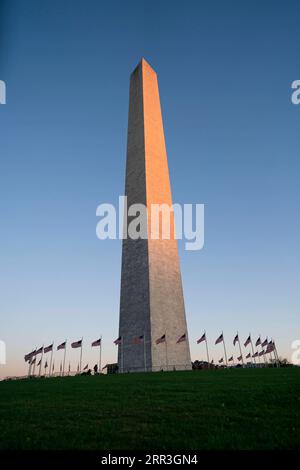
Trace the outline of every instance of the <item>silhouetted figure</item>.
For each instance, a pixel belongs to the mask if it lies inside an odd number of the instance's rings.
[[[94,375],[97,375],[98,373],[98,366],[99,365],[95,364],[93,369],[94,371]]]

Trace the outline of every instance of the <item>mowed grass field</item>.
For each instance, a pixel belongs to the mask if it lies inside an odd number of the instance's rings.
[[[91,377],[87,376],[0,382],[0,449],[91,449],[112,450],[116,449],[143,450],[164,450],[239,449],[300,449],[300,369],[247,369],[129,374]]]

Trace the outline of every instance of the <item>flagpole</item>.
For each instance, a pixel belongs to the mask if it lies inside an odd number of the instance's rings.
[[[258,355],[256,356],[258,359],[258,363],[260,366],[261,361],[260,357],[258,353],[258,350],[256,350],[255,353],[256,354]]]
[[[49,378],[51,375],[51,369],[52,365],[53,353],[54,341],[53,339],[52,345],[51,356],[50,363],[49,374]]]
[[[267,336],[266,338],[267,342],[265,356],[267,365],[271,364],[270,363],[270,353],[267,353],[267,349],[269,341]],[[269,356],[266,355],[269,354]]]
[[[250,341],[252,349],[252,358],[254,359],[254,363],[256,364],[256,359],[257,358],[253,357],[254,355],[254,351],[252,339],[251,334],[249,334],[250,338]]]
[[[274,367],[277,367],[277,364],[275,352],[273,349],[272,354],[273,352],[274,362]]]
[[[66,356],[67,342],[67,338],[65,341],[64,356],[63,363],[63,367],[62,376],[64,376],[65,368],[65,360]]]
[[[273,339],[272,337],[272,341],[274,346],[274,351],[273,349],[275,357],[277,363],[277,367],[280,367],[279,357],[278,356],[277,349],[275,343],[275,341]]]
[[[270,350],[270,356],[272,361],[273,359],[272,355],[273,357],[274,356],[273,368],[274,367],[276,367],[276,359],[275,350],[274,348],[271,352]],[[271,340],[270,340],[273,345],[273,340],[271,337]],[[273,355],[272,354],[273,352]]]
[[[166,359],[166,368],[167,372],[169,368],[168,362],[168,358],[167,345],[167,336],[165,331],[165,343]]]
[[[273,337],[271,340],[274,347],[273,352],[274,357],[276,362],[276,366],[278,366],[277,352],[276,349],[275,344],[273,340]]]
[[[280,367],[280,362],[277,350],[277,349],[274,341],[274,346],[277,358],[278,367]]]
[[[224,352],[225,356],[226,366],[228,366],[227,356],[225,344],[223,330],[222,332],[223,344],[224,348]]]
[[[82,362],[82,349],[83,337],[82,337],[81,341],[81,345],[80,360],[80,366],[79,371],[81,374]]]
[[[244,366],[244,361],[242,352],[241,347],[239,336],[239,333],[237,332],[239,346],[240,354],[242,359],[242,363]]]
[[[261,356],[259,354],[258,350],[256,350],[258,359],[259,366],[261,363]],[[259,333],[259,338],[258,338],[260,342],[261,345],[261,336]],[[257,348],[259,345],[260,344],[256,344],[258,340],[257,340],[255,344]]]
[[[144,336],[143,340],[144,344],[144,369],[145,373],[147,371],[146,360],[146,339],[145,330],[144,332]]]
[[[270,353],[270,361],[274,361],[273,363],[273,367],[275,367],[275,357],[274,350],[273,353],[273,357],[272,355],[272,351],[270,351],[269,355]],[[274,355],[274,360],[273,358]],[[272,365],[272,362],[271,363]]]
[[[263,357],[264,364],[266,364],[266,361],[265,354],[262,355]],[[261,340],[260,341],[261,350],[263,351],[264,348],[263,348]],[[261,336],[260,337],[261,339]]]
[[[207,342],[206,331],[205,332],[205,339],[206,349],[207,355],[208,367],[210,364],[209,357],[208,346]]]
[[[36,354],[34,357],[35,359],[33,369],[33,377],[35,375],[35,371],[36,359]],[[35,350],[36,352],[37,350],[37,346]]]
[[[100,337],[100,346],[99,361],[99,375],[101,372],[101,364],[102,348],[102,334]]]
[[[39,374],[39,378],[41,374],[41,369],[43,356],[44,352],[44,344],[42,350],[42,355],[40,361]]]
[[[30,358],[29,363],[28,373],[28,377],[30,377],[31,373],[31,364],[32,358]]]
[[[262,346],[263,356],[263,358],[265,366],[267,365],[267,361],[264,349]]]

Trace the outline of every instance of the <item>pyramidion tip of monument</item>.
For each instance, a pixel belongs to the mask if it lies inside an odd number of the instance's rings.
[[[149,69],[155,73],[156,73],[152,66],[149,63],[144,57],[142,57],[139,62],[137,66],[135,68],[133,72],[134,73],[137,69],[141,67],[142,69],[145,68],[149,70]]]
[[[150,63],[143,57],[142,56],[140,63],[141,61],[142,66],[145,66],[151,69],[155,72],[155,71]]]
[[[146,65],[145,64],[150,66],[150,65],[146,59],[144,58],[146,57],[142,57],[140,60],[140,62],[142,65]]]

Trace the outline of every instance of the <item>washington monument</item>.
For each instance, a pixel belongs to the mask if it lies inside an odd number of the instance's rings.
[[[144,204],[148,211],[147,238],[131,239],[127,233],[123,241],[122,254],[118,364],[120,372],[175,370],[191,370],[191,364],[182,285],[178,254],[177,241],[174,236],[174,215],[171,213],[171,237],[164,240],[159,229],[159,237],[153,238],[150,233],[151,217],[149,209],[153,204],[166,204],[171,207],[172,199],[157,78],[155,71],[143,58],[131,75],[130,84],[125,193],[129,207],[133,204]]]

